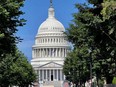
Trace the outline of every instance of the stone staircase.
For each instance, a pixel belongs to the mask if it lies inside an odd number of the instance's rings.
[[[46,81],[43,83],[43,87],[61,87],[62,83],[61,81]]]

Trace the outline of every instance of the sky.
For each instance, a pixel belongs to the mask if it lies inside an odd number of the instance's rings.
[[[48,16],[48,9],[50,6],[50,0],[26,0],[24,4],[24,7],[21,8],[22,11],[26,13],[20,17],[23,18],[27,20],[26,25],[22,27],[17,28],[20,30],[17,32],[17,36],[21,37],[23,40],[18,45],[19,50],[23,52],[26,57],[27,57],[29,61],[32,59],[32,46],[34,45],[35,37],[37,33],[39,27],[42,22],[45,21]],[[68,28],[70,23],[72,23],[72,18],[73,20],[72,14],[77,12],[79,11],[75,8],[75,4],[78,3],[83,3],[86,1],[84,0],[53,0],[53,6],[55,10],[55,15],[56,19],[60,21],[64,26],[66,28]]]

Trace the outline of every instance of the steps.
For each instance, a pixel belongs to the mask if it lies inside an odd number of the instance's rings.
[[[46,81],[43,83],[43,87],[61,87],[62,83],[61,81]]]

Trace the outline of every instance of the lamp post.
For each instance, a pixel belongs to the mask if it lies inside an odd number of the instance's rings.
[[[90,69],[90,87],[92,87],[92,56],[91,55],[92,51],[89,49],[88,51],[90,55],[89,59]]]

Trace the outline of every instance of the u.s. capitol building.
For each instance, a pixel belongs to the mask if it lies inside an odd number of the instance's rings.
[[[62,71],[63,67],[64,60],[67,55],[67,54],[69,51],[70,50],[69,43],[68,43],[66,35],[64,33],[65,29],[62,23],[58,21],[55,17],[55,12],[51,1],[50,8],[48,10],[48,17],[40,26],[38,30],[37,34],[35,38],[35,43],[32,48],[32,58],[31,63],[34,69],[38,76],[39,87],[57,87],[63,87],[63,83],[65,79],[65,77]]]

